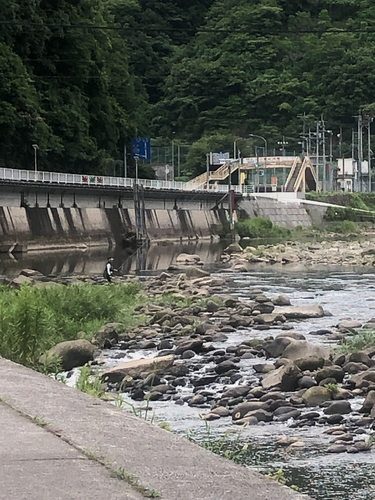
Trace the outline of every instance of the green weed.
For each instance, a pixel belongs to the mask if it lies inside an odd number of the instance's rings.
[[[256,217],[256,218],[244,220],[235,224],[235,228],[238,234],[241,238],[248,237],[253,239],[260,238],[272,238],[289,237],[291,233],[290,229],[284,228],[278,226],[273,224],[269,219],[262,217]]]
[[[99,398],[105,393],[104,389],[100,378],[96,377],[92,375],[88,366],[84,366],[79,369],[80,374],[76,384],[76,388],[83,392]]]
[[[212,430],[209,422],[205,421],[205,433],[203,437],[198,437],[197,433],[193,431],[188,431],[187,437],[189,440],[210,451],[216,454],[224,457],[237,463],[242,463],[242,457],[246,454],[248,447],[247,443],[243,444],[240,442],[241,438],[241,432],[237,432],[237,438],[233,439],[229,436],[233,433],[230,431],[225,432],[220,438],[212,434]]]
[[[86,284],[43,288],[34,288],[26,285],[17,290],[6,287],[0,287],[0,355],[8,359],[29,366],[37,367],[40,355],[59,342],[76,339],[78,332],[85,331],[87,339],[91,339],[100,326],[109,322],[121,322],[125,327],[138,325],[144,319],[134,314],[134,309],[139,302],[147,299],[137,296],[140,286],[136,283],[116,284],[110,287],[94,286]],[[39,367],[44,372],[53,371],[53,362],[49,359],[47,364]]]
[[[368,329],[364,329],[343,340],[338,350],[343,353],[348,354],[353,352],[358,351],[371,347],[375,346],[375,330]]]

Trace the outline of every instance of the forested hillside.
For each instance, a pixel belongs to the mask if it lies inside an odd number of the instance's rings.
[[[349,136],[359,109],[370,109],[375,101],[375,75],[372,69],[375,58],[375,5],[370,0],[58,0],[0,0],[0,165],[32,168],[34,142],[39,146],[39,161],[42,169],[90,172],[113,172],[122,161],[124,145],[135,135],[149,135],[167,143],[173,140],[194,144],[189,161],[193,172],[200,154],[209,150],[229,148],[234,138],[254,133],[266,137],[271,149],[285,135],[292,149],[297,149],[302,126],[301,114],[317,119],[323,114],[328,127],[336,131],[342,125]]]

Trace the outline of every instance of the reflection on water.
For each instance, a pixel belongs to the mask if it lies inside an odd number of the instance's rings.
[[[129,274],[165,270],[171,265],[176,263],[176,257],[181,253],[197,254],[205,264],[209,265],[218,262],[223,249],[229,243],[225,242],[212,243],[200,241],[195,243],[177,244],[170,242],[165,242],[142,247],[137,250],[117,247],[113,249],[92,249],[84,251],[68,251],[48,253],[30,253],[20,254],[13,257],[6,254],[0,254],[0,275],[12,277],[17,276],[22,269],[27,268],[35,269],[47,276],[70,275],[102,275],[108,255],[112,255],[115,261],[113,266],[120,269],[121,274]]]

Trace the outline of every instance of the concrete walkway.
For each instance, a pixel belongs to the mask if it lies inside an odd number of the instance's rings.
[[[300,500],[309,498],[207,451],[183,438],[133,416],[124,411],[0,357],[0,500],[116,500],[139,499],[159,496],[166,500]]]

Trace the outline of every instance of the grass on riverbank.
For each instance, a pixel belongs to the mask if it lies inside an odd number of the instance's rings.
[[[0,287],[0,355],[13,361],[29,366],[35,366],[41,354],[57,343],[62,341],[76,339],[78,332],[84,332],[86,338],[90,341],[99,327],[106,323],[117,321],[123,323],[126,327],[136,325],[137,317],[134,313],[135,306],[139,304],[141,300],[137,295],[140,290],[140,285],[136,283],[114,284],[110,286],[75,285],[40,288],[24,286],[19,290],[14,290],[7,287]]]
[[[375,347],[375,330],[371,329],[364,329],[344,339],[339,347],[338,351],[345,354],[349,354],[353,352],[360,351],[371,347]]]
[[[241,239],[245,237],[252,238],[280,238],[287,237],[291,235],[291,230],[286,228],[281,227],[274,224],[268,219],[263,217],[256,217],[256,218],[244,220],[235,224],[235,228]]]

